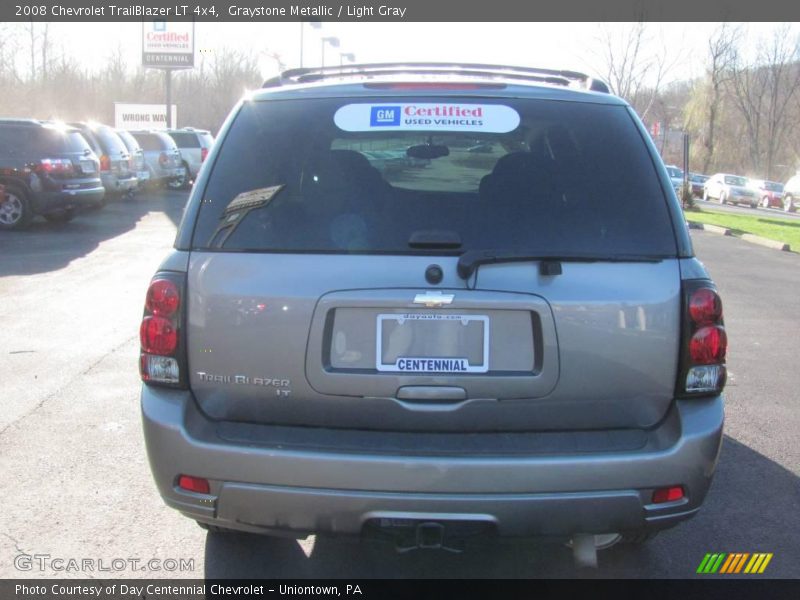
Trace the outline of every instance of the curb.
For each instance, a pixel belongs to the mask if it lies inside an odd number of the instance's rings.
[[[773,240],[746,233],[741,235],[741,239],[753,243],[763,246],[783,251],[790,251],[790,244]]]
[[[766,247],[782,251],[791,251],[791,246],[787,243],[773,240],[752,234],[744,233],[739,236],[734,236],[731,229],[714,225],[691,221],[687,221],[687,226],[691,229],[696,229],[703,230],[725,236],[738,237],[745,241]]]

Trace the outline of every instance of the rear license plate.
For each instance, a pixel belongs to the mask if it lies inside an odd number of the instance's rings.
[[[84,173],[96,173],[96,168],[94,162],[90,161],[80,161],[80,165],[81,169]]]
[[[435,373],[484,373],[488,371],[489,333],[489,317],[484,315],[465,315],[434,313],[407,313],[403,314],[377,314],[376,359],[376,370],[384,372]]]

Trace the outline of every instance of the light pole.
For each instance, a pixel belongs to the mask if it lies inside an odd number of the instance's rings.
[[[340,53],[340,66],[343,66],[343,62],[345,59],[349,62],[351,63],[355,62],[355,54],[353,53]]]
[[[322,61],[321,66],[324,67],[325,65],[325,44],[326,42],[330,43],[331,47],[336,48],[340,47],[340,41],[338,37],[332,36],[326,36],[321,38],[322,44],[322,53],[321,57]]]
[[[300,20],[300,67],[302,68],[304,65],[304,22]],[[309,21],[309,25],[314,29],[320,29],[322,25],[320,21]]]

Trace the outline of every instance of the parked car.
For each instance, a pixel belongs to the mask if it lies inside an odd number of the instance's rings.
[[[0,229],[24,229],[37,213],[50,221],[65,222],[72,219],[77,210],[98,204],[102,201],[105,192],[99,176],[99,160],[79,132],[73,128],[30,119],[0,119],[0,183],[5,191],[0,197]]]
[[[689,180],[691,187],[692,195],[698,198],[702,198],[704,190],[704,186],[705,182],[709,179],[709,176],[701,174],[693,173],[689,173]]]
[[[755,209],[758,204],[758,199],[755,192],[750,188],[747,178],[740,176],[721,173],[713,174],[705,183],[704,187],[703,200],[709,200],[716,199],[722,204],[728,203],[741,204],[746,204]]]
[[[702,263],[695,259],[680,204],[666,189],[670,179],[635,111],[600,82],[576,73],[509,67],[435,65],[401,65],[363,65],[346,71],[287,71],[234,107],[189,198],[174,246],[149,284],[140,331],[143,424],[151,469],[164,502],[207,528],[299,537],[315,533],[393,535],[400,547],[453,547],[463,535],[480,532],[511,536],[557,535],[570,540],[578,564],[596,564],[596,550],[621,540],[638,543],[697,514],[708,491],[722,441],[726,341],[720,297]],[[430,167],[410,172],[373,164],[361,149],[405,145],[407,156],[429,159]],[[474,139],[494,145],[497,161],[464,160],[465,153],[448,151],[475,145]]]
[[[755,179],[749,179],[750,187],[757,195],[759,205],[764,208],[776,207],[777,208],[783,208],[783,191],[784,187],[782,183]]]
[[[187,127],[179,129],[167,130],[166,132],[175,142],[181,154],[182,164],[185,169],[185,176],[170,183],[170,187],[179,188],[188,187],[192,181],[196,179],[199,170],[214,142],[214,138],[209,131]]]
[[[130,168],[135,174],[138,182],[137,189],[144,188],[149,180],[150,174],[145,161],[144,152],[138,142],[129,131],[118,129],[116,132],[126,147],[130,155]]]
[[[681,190],[683,186],[684,179],[684,175],[683,170],[676,166],[672,165],[667,165],[666,169],[669,175],[673,189],[675,190],[676,194],[679,199],[681,196]]]
[[[783,209],[787,212],[795,212],[797,203],[800,199],[800,172],[788,180],[784,187],[783,198]]]
[[[106,200],[111,196],[129,193],[137,188],[138,180],[130,165],[130,154],[127,148],[114,129],[106,125],[90,122],[72,122],[71,126],[79,130],[100,160],[100,174],[106,193]]]
[[[180,153],[173,139],[163,131],[129,131],[144,150],[145,163],[150,175],[149,184],[154,185],[168,185],[185,177],[185,169],[182,165]]]

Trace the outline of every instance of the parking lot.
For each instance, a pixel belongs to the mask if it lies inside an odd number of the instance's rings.
[[[61,226],[37,220],[27,232],[0,232],[0,328],[0,368],[4,409],[0,415],[0,470],[6,500],[0,518],[0,577],[64,576],[54,568],[20,570],[19,554],[48,555],[52,558],[102,561],[186,559],[182,570],[127,566],[112,571],[118,576],[221,577],[484,577],[570,577],[587,575],[574,569],[570,549],[544,540],[477,544],[461,554],[427,550],[398,554],[393,547],[375,542],[313,538],[299,542],[242,535],[209,534],[162,504],[152,481],[144,450],[139,414],[138,329],[146,285],[171,243],[187,195],[182,192],[158,192],[115,202]],[[725,443],[713,488],[699,517],[663,534],[642,549],[619,546],[600,555],[600,577],[691,577],[707,552],[774,552],[765,576],[800,577],[800,518],[800,415],[795,364],[800,353],[797,319],[800,293],[800,256],[700,231],[693,233],[695,248],[721,289],[730,344]],[[107,576],[111,573],[79,572],[69,576]]]

